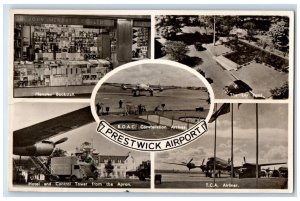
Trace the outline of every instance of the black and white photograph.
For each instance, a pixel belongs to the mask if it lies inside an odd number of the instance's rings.
[[[41,14],[13,14],[14,25],[14,32],[12,40],[14,45],[13,56],[13,97],[18,98],[89,98],[95,85],[104,75],[113,69],[123,64],[134,61],[150,58],[151,50],[151,42],[150,15],[64,15],[50,14],[46,15],[41,12]]]
[[[258,15],[225,15],[202,15],[200,11],[198,15],[155,15],[155,58],[171,60],[179,62],[194,68],[210,82],[217,99],[287,99],[289,96],[289,73],[292,66],[289,60],[289,51],[293,49],[290,44],[290,17],[283,15],[278,16]]]
[[[13,165],[11,176],[13,186],[16,190],[20,188],[31,190],[34,188],[41,188],[45,190],[49,188],[117,188],[123,189],[138,188],[150,188],[150,177],[151,169],[150,154],[130,150],[119,146],[107,140],[96,132],[96,123],[91,113],[89,104],[83,103],[15,103],[14,108],[13,133],[13,154],[11,160]],[[32,118],[27,118],[29,113]]]
[[[127,8],[115,10],[96,7],[86,11],[82,3],[82,8],[71,7],[35,9],[24,9],[13,7],[7,10],[8,25],[4,24],[7,47],[4,62],[4,83],[6,92],[3,96],[8,103],[6,107],[8,118],[2,118],[8,121],[4,147],[7,152],[7,174],[4,178],[9,193],[90,192],[196,193],[261,193],[285,194],[293,193],[296,181],[294,130],[295,68],[294,9],[261,10],[239,10],[203,9],[188,10],[139,9]]]
[[[288,180],[292,177],[288,174],[292,172],[288,163],[290,159],[288,153],[288,104],[278,104],[236,103],[234,104],[225,103],[215,105],[215,112],[212,116],[209,122],[208,127],[209,132],[197,140],[182,148],[176,150],[165,152],[155,154],[155,188],[163,188],[172,189],[176,188],[191,189],[195,188],[206,189],[288,189]]]
[[[111,76],[101,85],[96,94],[94,107],[99,119],[104,119],[114,127],[132,136],[147,139],[160,139],[172,136],[191,128],[201,120],[205,120],[210,110],[210,93],[203,81],[194,74],[189,71],[189,67],[185,69],[162,63],[145,63],[134,65],[116,72]]]

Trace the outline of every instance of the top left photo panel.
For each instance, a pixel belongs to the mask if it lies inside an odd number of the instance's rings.
[[[151,58],[151,15],[135,15],[121,13],[117,15],[98,12],[100,15],[92,15],[89,11],[79,12],[75,11],[71,14],[53,14],[46,14],[50,11],[36,13],[36,10],[32,13],[28,12],[13,12],[11,22],[13,34],[11,34],[11,44],[13,48],[12,57],[13,79],[12,86],[14,98],[90,98],[92,92],[94,87],[97,83],[105,74],[121,65],[134,61]]]

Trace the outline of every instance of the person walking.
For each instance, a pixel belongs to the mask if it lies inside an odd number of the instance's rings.
[[[123,102],[120,98],[119,104],[119,108],[122,108]]]
[[[101,106],[98,102],[96,105],[97,115],[100,116],[101,114]]]
[[[138,106],[138,112],[140,116],[142,113],[142,105],[140,103]]]

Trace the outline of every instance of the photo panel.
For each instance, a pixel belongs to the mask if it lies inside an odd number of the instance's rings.
[[[216,99],[288,99],[289,95],[289,74],[293,66],[289,56],[293,49],[292,28],[291,15],[256,15],[251,13],[239,15],[232,12],[228,15],[216,14],[203,14],[194,12],[195,15],[155,15],[155,59],[165,59],[180,62],[193,68],[205,77],[210,83],[214,91]]]
[[[95,85],[105,74],[121,65],[134,61],[150,58],[151,50],[151,15],[91,15],[86,12],[81,15],[75,13],[70,15],[62,14],[44,14],[42,12],[38,14],[16,14],[12,15],[13,25],[13,97],[18,98],[89,98]]]
[[[208,133],[204,135],[199,139],[184,147],[174,150],[155,154],[155,188],[162,189],[238,189],[242,190],[261,189],[273,189],[283,190],[289,188],[292,169],[289,162],[293,157],[289,155],[288,118],[288,104],[246,103],[225,103],[221,104],[215,104],[216,110],[212,117],[208,126]]]
[[[59,191],[66,188],[85,188],[102,189],[114,189],[117,191],[121,191],[133,189],[149,189],[151,181],[151,167],[150,154],[127,149],[110,142],[95,131],[96,123],[91,113],[89,104],[83,103],[15,103],[13,112],[14,118],[12,125],[12,134],[13,140],[12,147],[11,168],[12,172],[10,174],[14,191],[22,190],[29,191]],[[27,114],[31,114],[31,118],[26,118]]]

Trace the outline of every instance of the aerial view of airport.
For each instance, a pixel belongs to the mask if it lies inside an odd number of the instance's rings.
[[[288,79],[291,66],[291,62],[289,62],[289,54],[291,54],[290,35],[290,25],[291,19],[287,16],[236,15],[198,15],[157,15],[155,18],[155,58],[171,60],[179,62],[189,66],[195,69],[205,77],[210,83],[214,91],[216,98],[220,99],[224,98],[247,99],[288,99]]]
[[[163,64],[141,64],[124,69],[116,73],[110,77],[100,86],[95,99],[95,109],[100,119],[104,119],[114,127],[136,137],[148,139],[158,139],[168,137],[179,133],[195,125],[198,121],[206,118],[210,108],[210,96],[208,90],[203,82],[196,76],[187,70],[174,66]]]
[[[214,113],[208,127],[208,132],[197,140],[181,148],[174,150],[155,154],[155,188],[184,188],[189,189],[196,188],[203,189],[207,188],[238,189],[287,189],[289,180],[288,157],[288,104],[230,104],[226,103],[222,105],[218,103],[218,111]]]
[[[132,188],[150,188],[150,175],[151,171],[150,154],[130,150],[119,146],[107,140],[96,132],[97,125],[91,113],[90,106],[86,103],[18,103],[14,105],[13,138],[12,178],[12,184],[15,189],[26,188],[41,187],[46,188],[50,187],[61,188],[121,188],[125,190]],[[32,114],[32,118],[26,118],[27,114]]]

